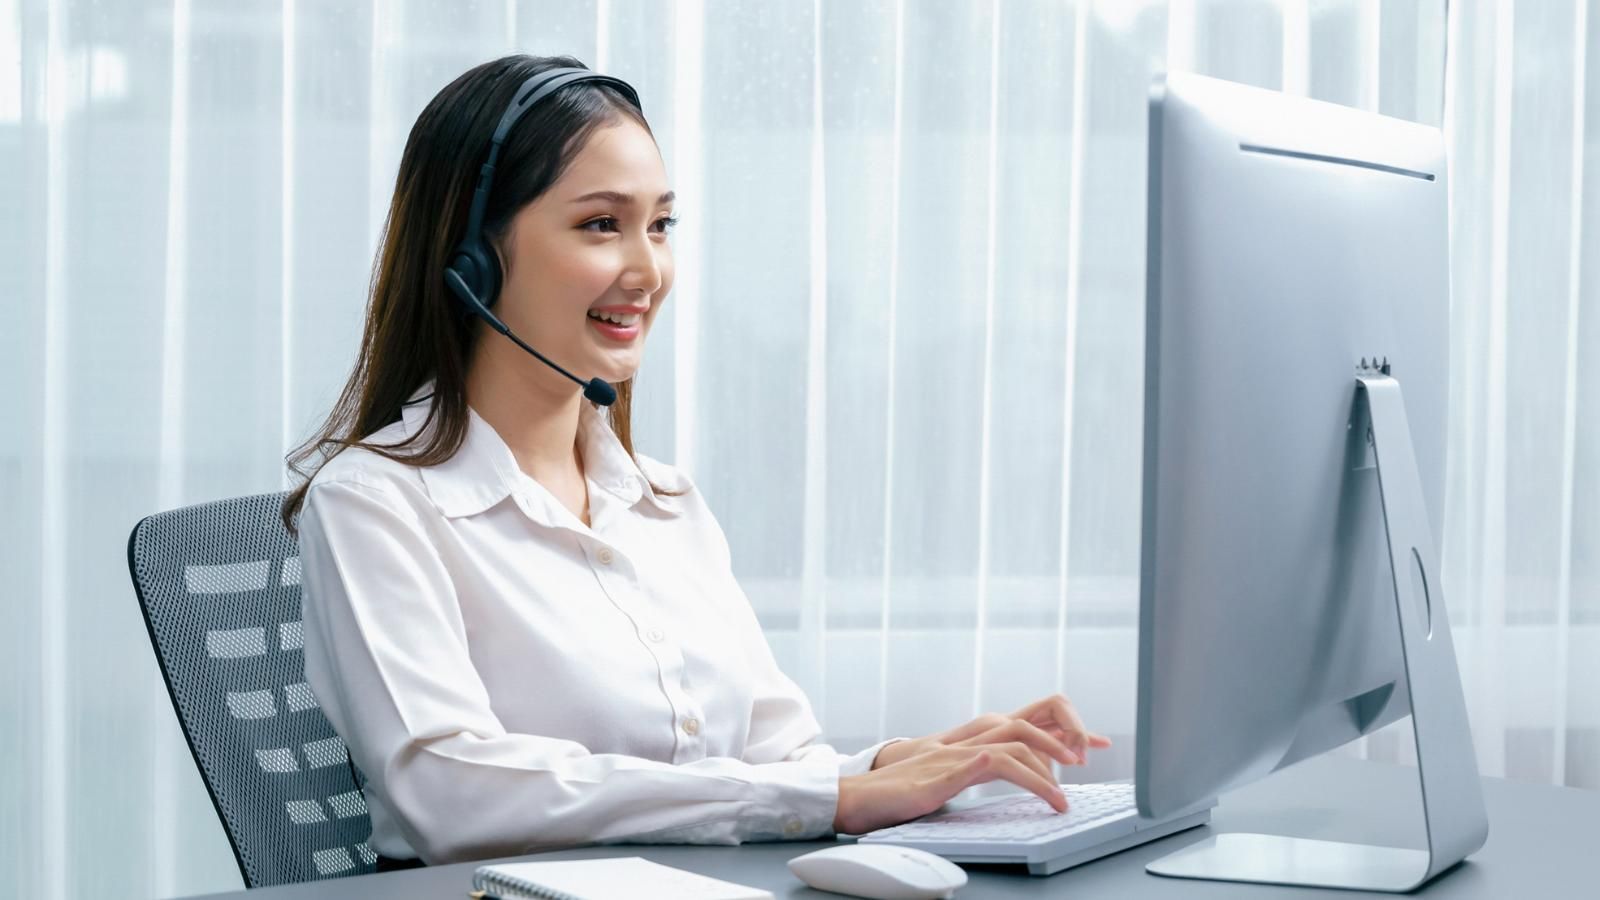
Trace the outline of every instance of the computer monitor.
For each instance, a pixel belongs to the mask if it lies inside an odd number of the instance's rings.
[[[1166,816],[1412,715],[1428,830],[1427,851],[1257,835],[1218,834],[1150,865],[1161,875],[1401,891],[1413,889],[1483,845],[1487,825],[1443,597],[1433,528],[1442,520],[1448,336],[1447,200],[1442,136],[1435,128],[1196,75],[1171,73],[1155,80],[1149,109],[1146,365],[1136,796],[1141,815]]]

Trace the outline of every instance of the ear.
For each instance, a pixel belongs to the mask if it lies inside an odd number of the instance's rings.
[[[510,264],[512,256],[508,248],[514,243],[516,226],[517,222],[515,216],[506,226],[503,235],[489,239],[488,243],[496,258],[502,277],[502,288],[510,273]]]

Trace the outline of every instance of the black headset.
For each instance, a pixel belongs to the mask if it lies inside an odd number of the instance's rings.
[[[617,399],[614,387],[597,377],[586,381],[575,376],[522,341],[491,310],[498,297],[502,279],[498,257],[483,233],[483,222],[498,156],[509,131],[522,116],[546,97],[567,86],[585,82],[605,83],[617,88],[634,107],[643,113],[636,91],[623,80],[582,68],[563,67],[543,71],[527,79],[517,91],[495,130],[471,205],[465,234],[444,270],[444,279],[450,291],[463,305],[467,312],[481,319],[529,353],[584,388],[584,397],[600,405],[609,406]]]

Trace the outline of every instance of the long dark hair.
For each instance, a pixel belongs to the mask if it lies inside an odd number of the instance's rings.
[[[463,444],[469,420],[465,381],[478,330],[443,284],[443,269],[463,234],[479,167],[487,156],[491,135],[518,87],[535,74],[557,67],[588,67],[571,56],[539,57],[512,55],[479,65],[456,78],[432,99],[413,125],[404,150],[371,281],[369,299],[358,357],[340,396],[316,434],[285,457],[290,469],[304,481],[287,496],[280,515],[292,534],[312,478],[328,460],[346,448],[359,447],[414,466],[434,466],[451,458]],[[595,130],[628,117],[650,131],[642,113],[609,84],[588,82],[566,88],[546,98],[519,121],[504,144],[484,222],[490,242],[499,245],[513,216],[556,181]],[[393,444],[371,444],[365,438],[399,419],[403,403],[430,378],[435,383],[427,424],[409,439]],[[617,398],[608,411],[610,425],[631,457],[631,379],[615,384]]]

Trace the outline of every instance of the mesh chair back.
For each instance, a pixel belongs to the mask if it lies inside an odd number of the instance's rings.
[[[155,652],[188,743],[228,835],[248,888],[375,871],[376,854],[367,846],[371,822],[344,745],[322,713],[304,678],[298,548],[278,518],[283,493],[224,500],[151,515],[138,523],[128,541],[129,566]]]

